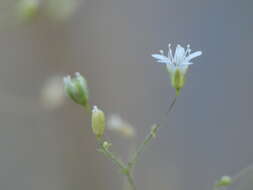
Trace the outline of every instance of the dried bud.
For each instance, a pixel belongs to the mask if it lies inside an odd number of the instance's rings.
[[[88,90],[87,83],[84,77],[79,74],[81,73],[75,73],[76,76],[72,78],[70,76],[64,77],[64,88],[66,93],[74,102],[83,106],[86,107],[88,106]]]
[[[92,112],[92,129],[94,134],[99,138],[103,136],[105,128],[105,116],[103,111],[97,108],[97,106],[94,106]]]

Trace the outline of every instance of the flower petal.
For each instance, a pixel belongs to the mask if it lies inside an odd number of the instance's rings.
[[[170,61],[168,60],[159,60],[156,62],[161,63],[170,64]]]
[[[185,54],[185,50],[182,46],[178,45],[177,45],[174,56],[174,59],[177,64],[179,63],[179,64],[183,61]]]
[[[202,55],[202,52],[200,51],[196,51],[198,52],[195,52],[186,57],[186,61],[188,62],[194,58],[198,57],[198,56]]]
[[[188,69],[188,65],[181,65],[177,67],[180,71],[181,72],[184,74],[186,74],[186,73]]]
[[[170,64],[171,62],[169,58],[163,55],[159,54],[152,54],[151,56],[156,59],[157,59],[157,62],[161,63]]]
[[[180,65],[185,66],[192,65],[193,63],[194,62],[185,61]]]
[[[160,59],[166,59],[167,57],[163,55],[159,54],[153,54],[151,55],[153,58]]]
[[[173,64],[167,64],[166,66],[169,73],[172,74],[174,73],[177,67]]]

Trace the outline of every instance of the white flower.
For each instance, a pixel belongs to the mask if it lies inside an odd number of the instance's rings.
[[[152,57],[156,59],[158,63],[165,63],[171,79],[171,84],[176,90],[176,94],[179,95],[180,89],[184,86],[185,80],[185,75],[189,65],[193,64],[193,62],[191,62],[192,59],[197,57],[201,55],[203,53],[200,51],[196,51],[198,52],[191,53],[190,45],[187,45],[186,51],[182,46],[178,45],[177,46],[174,55],[174,57],[171,48],[171,44],[169,44],[168,47],[168,56],[164,55],[164,51],[160,49],[160,54],[152,54]]]
[[[158,60],[156,61],[160,63],[165,63],[169,72],[173,72],[177,69],[178,69],[184,72],[184,74],[189,66],[190,65],[194,63],[190,61],[193,59],[201,55],[203,53],[200,51],[196,51],[198,52],[191,53],[190,45],[187,45],[186,51],[181,45],[177,45],[174,55],[174,57],[171,48],[171,44],[169,44],[168,47],[168,56],[164,55],[164,51],[162,50],[160,50],[160,54],[152,54],[152,58],[153,57]]]

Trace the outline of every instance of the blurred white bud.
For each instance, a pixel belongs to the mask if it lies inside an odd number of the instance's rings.
[[[43,107],[50,110],[58,108],[63,104],[66,98],[64,91],[62,80],[62,77],[58,76],[54,76],[52,77],[47,79],[44,83],[42,88],[41,89],[40,97],[40,101]]]
[[[30,21],[35,18],[38,14],[39,13],[40,1],[38,0],[20,0],[20,2],[18,4],[18,12],[19,16],[22,21]]]
[[[107,125],[108,129],[112,131],[116,132],[121,135],[125,137],[131,138],[135,136],[136,136],[136,132],[133,126],[126,121],[125,121],[120,117],[121,116],[117,114],[113,114],[108,118]]]

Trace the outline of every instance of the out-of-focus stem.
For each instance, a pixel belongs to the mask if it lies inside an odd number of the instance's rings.
[[[251,170],[253,170],[253,164],[251,165],[249,165],[249,166],[245,168],[240,171],[238,172],[240,173],[238,173],[232,177],[232,181],[233,183],[238,180],[241,179],[239,178],[245,175]]]

